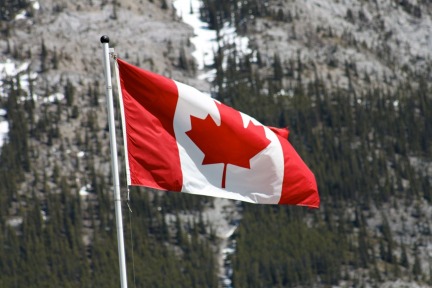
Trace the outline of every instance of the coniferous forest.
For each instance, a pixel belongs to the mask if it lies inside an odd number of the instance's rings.
[[[417,251],[418,247],[431,242],[431,227],[427,221],[419,226],[419,233],[425,236],[426,242],[419,241],[410,247],[402,242],[403,235],[392,235],[385,210],[414,206],[416,217],[420,217],[419,203],[431,204],[431,176],[427,165],[421,167],[415,159],[430,163],[432,156],[432,94],[430,66],[422,71],[410,71],[405,79],[394,85],[372,83],[365,89],[356,89],[352,83],[355,77],[362,77],[369,82],[368,75],[359,76],[354,65],[345,64],[345,74],[349,84],[348,89],[333,86],[331,78],[317,72],[315,63],[302,63],[300,49],[296,57],[282,63],[278,54],[275,54],[270,65],[270,73],[260,73],[260,69],[264,66],[259,57],[241,56],[224,52],[225,47],[220,46],[216,63],[215,93],[217,98],[271,126],[288,127],[290,131],[290,141],[315,174],[323,204],[322,211],[309,211],[300,208],[244,206],[243,219],[236,237],[236,252],[232,257],[234,287],[309,287],[318,283],[324,285],[337,285],[346,280],[361,287],[363,275],[351,272],[365,269],[373,284],[388,279],[400,279],[406,277],[419,280],[427,285],[432,285],[432,270],[424,271],[417,255],[408,261],[405,249]],[[263,1],[249,1],[238,7],[230,1],[204,1],[206,9],[201,14],[216,29],[220,29],[225,21],[229,21],[241,31],[241,23],[250,14],[291,22],[291,14],[284,15],[283,10],[269,10]],[[375,213],[382,213],[378,231],[371,232],[367,220]],[[305,80],[305,65],[312,67],[313,75],[310,80]]]
[[[220,45],[215,54],[215,78],[211,84],[213,97],[257,119],[265,125],[289,128],[289,140],[314,173],[317,180],[322,206],[316,210],[299,207],[255,205],[236,202],[243,216],[231,240],[236,250],[229,257],[233,287],[330,287],[347,283],[347,287],[362,287],[367,282],[379,287],[380,283],[402,279],[432,287],[432,257],[422,257],[425,250],[432,242],[431,226],[421,207],[432,205],[432,178],[430,166],[432,159],[432,86],[430,64],[424,69],[405,69],[405,78],[390,85],[373,81],[366,75],[358,74],[354,66],[344,62],[342,70],[349,83],[348,87],[339,87],[313,63],[302,61],[300,48],[297,57],[284,62],[276,52],[268,63],[261,60],[259,47],[246,56],[230,52],[232,48]],[[46,97],[55,91],[62,91],[66,99],[45,105],[37,105],[32,96],[25,100],[19,76],[3,79],[4,97],[0,97],[0,108],[6,109],[9,126],[8,139],[0,149],[0,287],[119,287],[116,225],[113,209],[108,130],[103,114],[106,108],[98,99],[105,96],[102,83],[96,81],[79,90],[69,79],[62,79],[56,87],[33,87],[30,80],[30,91],[38,89]],[[141,188],[130,188],[130,199],[124,201],[123,209],[129,285],[133,287],[221,287],[219,271],[218,245],[221,240],[215,236],[212,225],[203,215],[204,210],[212,206],[212,198],[183,194],[159,192]],[[228,21],[245,35],[249,32],[244,24],[250,14],[283,22],[292,22],[295,16],[281,9],[269,9],[266,1],[218,1],[204,0],[200,16],[213,29],[218,30]],[[405,210],[415,222],[397,219],[404,226],[415,225],[416,236],[392,233],[390,211]],[[46,51],[45,43],[41,41],[40,54],[33,55],[40,63],[37,72],[56,70],[60,55]],[[79,130],[60,130],[60,124],[78,123]],[[360,79],[370,84],[360,88],[351,83]],[[179,65],[185,74],[193,72],[188,65]],[[85,151],[87,157],[70,156],[76,151]],[[2,22],[10,18],[8,13],[0,13]],[[47,156],[55,154],[57,161],[47,162]],[[21,9],[8,2],[12,12]],[[83,183],[88,183],[87,191],[82,191]],[[127,191],[122,192],[126,200]]]

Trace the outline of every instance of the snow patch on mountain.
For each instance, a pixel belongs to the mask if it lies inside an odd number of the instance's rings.
[[[176,0],[173,4],[177,12],[177,14],[184,22],[192,27],[195,35],[190,40],[196,49],[192,54],[197,63],[197,67],[200,72],[198,78],[202,80],[210,81],[214,80],[217,71],[213,69],[214,61],[214,56],[217,51],[219,46],[228,47],[232,47],[234,48],[224,50],[225,55],[233,54],[234,50],[240,55],[243,55],[251,53],[249,46],[249,39],[238,35],[235,28],[228,24],[227,22],[219,32],[219,36],[216,30],[210,30],[208,23],[203,22],[200,18],[200,13],[201,1],[197,0]]]
[[[28,11],[24,9],[25,10],[20,11],[20,13],[19,13],[15,16],[15,20],[19,20],[28,19]],[[31,3],[30,8],[34,10],[38,10],[40,9],[40,5],[38,1],[33,1],[35,0],[29,2]]]
[[[65,98],[64,94],[62,93],[56,92],[58,93],[55,93],[45,98],[44,99],[44,103],[54,103],[59,102]]]
[[[0,63],[0,98],[8,96],[8,81],[11,81],[15,87],[19,87],[20,91],[19,92],[21,96],[20,99],[22,101],[28,100],[28,97],[34,97],[34,99],[38,99],[36,95],[32,93],[31,89],[30,82],[37,78],[37,73],[33,72],[29,72],[29,67],[30,63],[26,62],[19,64],[16,63],[10,59],[6,59],[6,60]],[[0,148],[4,143],[6,141],[9,130],[9,125],[7,120],[5,119],[7,115],[7,111],[3,108],[0,107]]]
[[[9,130],[9,126],[7,121],[3,120],[1,121],[0,122],[0,147],[3,146],[4,141],[8,138],[7,137]],[[3,111],[5,111],[4,109]]]

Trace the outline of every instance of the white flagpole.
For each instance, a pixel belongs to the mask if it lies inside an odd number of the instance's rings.
[[[115,211],[117,227],[117,234],[118,246],[119,260],[120,274],[121,288],[127,288],[127,280],[126,267],[125,254],[123,230],[122,212],[120,190],[118,166],[117,149],[115,129],[113,101],[112,90],[111,73],[109,55],[109,36],[103,35],[100,40],[103,46],[104,59],[103,57],[106,85],[106,91],[108,114],[111,154],[112,174],[113,178]]]

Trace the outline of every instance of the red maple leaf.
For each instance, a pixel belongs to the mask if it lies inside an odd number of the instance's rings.
[[[257,126],[250,121],[247,127],[244,127],[242,118],[239,112],[225,105],[215,102],[220,113],[221,124],[218,126],[209,114],[204,120],[191,115],[191,130],[185,132],[188,136],[198,147],[205,155],[201,165],[223,163],[224,165],[221,188],[225,188],[226,170],[227,165],[230,164],[245,168],[250,169],[250,159],[268,146],[271,141],[266,138],[264,128],[262,125]]]

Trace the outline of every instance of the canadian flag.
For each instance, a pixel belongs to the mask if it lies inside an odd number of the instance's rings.
[[[269,127],[263,125],[253,118],[225,105],[189,86],[136,67],[120,59],[117,59],[121,89],[122,114],[124,127],[128,184],[148,187],[164,190],[226,198],[255,203],[270,204],[290,204],[318,208],[320,202],[315,177],[287,140],[288,130]]]

